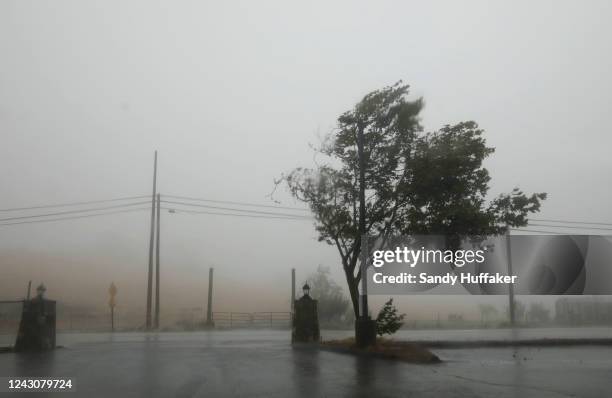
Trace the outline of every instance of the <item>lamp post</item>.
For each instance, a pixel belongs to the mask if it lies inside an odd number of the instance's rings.
[[[309,296],[310,292],[310,286],[306,283],[305,283],[302,289],[303,291],[303,295],[305,296]]]

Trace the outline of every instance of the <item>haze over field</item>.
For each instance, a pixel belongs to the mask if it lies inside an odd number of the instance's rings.
[[[403,80],[411,85],[413,97],[424,96],[423,124],[428,131],[464,120],[477,120],[496,152],[488,161],[493,196],[519,186],[527,192],[548,192],[539,218],[612,222],[610,179],[612,160],[608,118],[612,101],[612,53],[610,49],[612,3],[605,1],[573,2],[546,1],[499,4],[485,1],[457,2],[311,2],[303,4],[274,1],[255,2],[35,1],[5,0],[0,3],[0,209],[151,194],[153,150],[159,150],[158,190],[163,194],[273,205],[269,197],[275,177],[295,167],[313,165],[310,147],[334,127],[336,118],[370,91]],[[216,310],[267,311],[288,309],[290,268],[296,267],[300,284],[320,264],[330,266],[339,285],[345,286],[335,248],[320,243],[310,221],[162,213],[162,310],[204,305],[208,268],[214,265]],[[64,301],[106,306],[108,285],[114,280],[119,288],[118,303],[127,307],[144,309],[150,214],[139,212],[57,222],[0,226],[0,300],[23,297],[29,279],[46,282],[51,297]],[[429,318],[443,299],[402,299],[402,311]],[[274,196],[283,206],[303,207],[281,189]],[[27,214],[0,212],[1,219]],[[372,299],[376,307],[386,297]],[[575,230],[579,233],[598,233],[593,230]]]

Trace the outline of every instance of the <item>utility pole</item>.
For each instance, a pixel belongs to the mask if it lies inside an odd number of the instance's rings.
[[[159,330],[160,306],[160,212],[161,202],[160,195],[161,194],[157,193],[156,220],[157,225],[156,236],[156,272],[155,302],[155,309],[154,328]]]
[[[362,347],[374,345],[376,337],[376,323],[369,318],[367,290],[367,259],[368,255],[367,250],[366,221],[365,186],[365,170],[366,164],[364,150],[364,127],[360,121],[357,124],[357,141],[359,174],[359,237],[361,240],[361,297],[361,310],[360,315],[356,321],[356,341],[357,345]]]
[[[368,247],[368,242],[366,234],[361,235],[361,251],[360,260],[361,264],[360,268],[361,272],[361,316],[365,318],[369,316],[368,302],[367,298],[368,294],[367,287],[367,269]]]
[[[157,151],[155,151],[154,158],[153,188],[152,198],[151,215],[150,241],[149,252],[147,287],[147,298],[146,321],[146,330],[151,330],[152,312],[152,285],[154,240],[155,230],[154,232],[155,220],[155,212],[156,190],[157,168]]]
[[[509,313],[510,323],[513,328],[515,325],[515,311],[514,290],[514,286],[511,282],[508,286],[509,288]],[[510,229],[507,225],[506,236],[506,241],[507,263],[507,267],[508,275],[511,276],[513,275],[512,263],[511,248],[511,244]]]
[[[365,243],[366,226],[366,222],[365,218],[366,214],[365,199],[365,170],[364,147],[364,132],[361,123],[358,123],[358,134],[357,141],[358,153],[359,175],[359,236],[361,240],[361,250],[364,251],[363,243]],[[368,305],[366,292],[362,289],[365,287],[365,276],[366,278],[363,267],[361,276],[362,280],[361,310],[361,316],[365,318],[368,314]],[[364,258],[362,255],[362,268]]]

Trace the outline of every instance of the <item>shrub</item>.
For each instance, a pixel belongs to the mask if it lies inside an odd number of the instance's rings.
[[[398,310],[393,304],[393,298],[390,298],[384,305],[381,309],[378,315],[376,320],[376,324],[377,334],[380,336],[386,334],[393,335],[403,324],[403,320],[406,314],[398,314]]]

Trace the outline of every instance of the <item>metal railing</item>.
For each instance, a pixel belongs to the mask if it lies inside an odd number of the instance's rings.
[[[217,326],[242,327],[288,327],[291,323],[291,312],[254,312],[250,313],[244,312],[212,312],[212,318]]]

